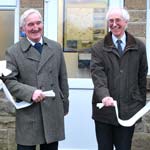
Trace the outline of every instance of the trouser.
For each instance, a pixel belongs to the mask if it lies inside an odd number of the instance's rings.
[[[40,150],[58,150],[58,142],[53,142],[55,143],[45,144],[40,144]],[[19,143],[17,146],[17,150],[36,150],[36,145],[31,146],[19,145]]]
[[[131,150],[131,146],[132,140],[133,135],[135,126],[128,127],[118,126],[107,124],[96,121],[95,120],[95,125],[96,135],[98,146],[98,150],[113,150],[113,149],[115,145],[115,150]]]

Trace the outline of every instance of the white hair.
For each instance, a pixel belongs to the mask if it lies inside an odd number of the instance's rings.
[[[41,13],[37,10],[32,8],[27,10],[21,15],[20,20],[20,28],[24,27],[26,23],[26,18],[30,15],[34,13],[35,13],[40,17],[41,21],[42,22],[43,22],[42,19]]]
[[[121,16],[122,16],[124,20],[129,21],[130,17],[129,13],[128,13],[127,9],[123,8],[109,8],[106,14],[106,20],[109,20],[110,15],[116,12],[119,12]]]

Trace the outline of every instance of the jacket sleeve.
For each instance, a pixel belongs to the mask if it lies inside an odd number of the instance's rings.
[[[92,53],[91,64],[91,73],[92,79],[94,86],[94,93],[96,97],[97,101],[96,99],[97,102],[101,102],[101,100],[105,97],[110,95],[109,92],[107,85],[107,76],[105,70],[106,70],[105,68],[105,64],[103,60],[103,54],[101,50],[100,52],[100,47],[102,46],[98,45],[100,46],[93,46],[92,48],[91,55]]]
[[[14,49],[16,48],[9,48],[6,52],[6,60],[7,68],[11,70],[12,72],[11,74],[6,77],[5,82],[6,85],[11,94],[18,100],[21,100],[30,102],[31,100],[32,95],[33,93],[36,89],[36,88],[26,84],[22,83],[18,81],[19,71],[17,64],[16,58],[14,52],[15,54]]]
[[[64,104],[64,113],[67,114],[69,110],[69,101],[68,99],[69,95],[69,91],[68,80],[67,75],[66,66],[63,53],[61,50],[61,57],[59,75],[59,81],[60,91],[61,89],[60,94],[63,100]]]
[[[139,70],[139,75],[138,73],[139,78],[137,79],[139,79],[138,83],[139,83],[140,92],[143,100],[143,105],[145,105],[146,101],[146,80],[148,69],[148,67],[147,58],[145,45],[142,43],[141,44],[140,48],[139,48],[141,53],[140,55]]]

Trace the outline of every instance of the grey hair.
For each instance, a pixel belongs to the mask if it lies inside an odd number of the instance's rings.
[[[20,20],[20,28],[24,27],[26,23],[26,18],[30,15],[34,13],[36,13],[40,18],[43,23],[41,13],[37,10],[32,8],[27,10],[21,15]]]
[[[109,8],[106,14],[106,20],[108,21],[109,20],[109,16],[113,13],[117,11],[117,10],[121,12],[121,16],[122,16],[124,20],[129,21],[130,17],[129,13],[128,13],[127,9],[123,8]]]

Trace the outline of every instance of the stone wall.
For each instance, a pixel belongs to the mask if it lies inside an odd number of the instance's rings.
[[[20,0],[20,15],[27,9],[31,8],[35,8],[39,10],[42,15],[43,15],[44,1],[45,0]]]
[[[0,150],[16,150],[15,137],[15,110],[13,106],[12,106],[8,100],[6,100],[4,95],[2,91],[0,93],[0,98],[1,96],[0,101]]]
[[[137,124],[136,125],[136,126],[133,138],[132,145],[132,150],[150,150],[150,111],[144,115],[142,119],[142,122]],[[150,95],[148,90],[147,97],[147,101],[150,101]]]
[[[132,33],[134,36],[139,37],[143,39],[145,42],[146,32],[146,0],[133,0],[135,1],[129,0],[125,0],[125,6],[128,10],[130,15],[130,21],[128,27],[128,31]]]

